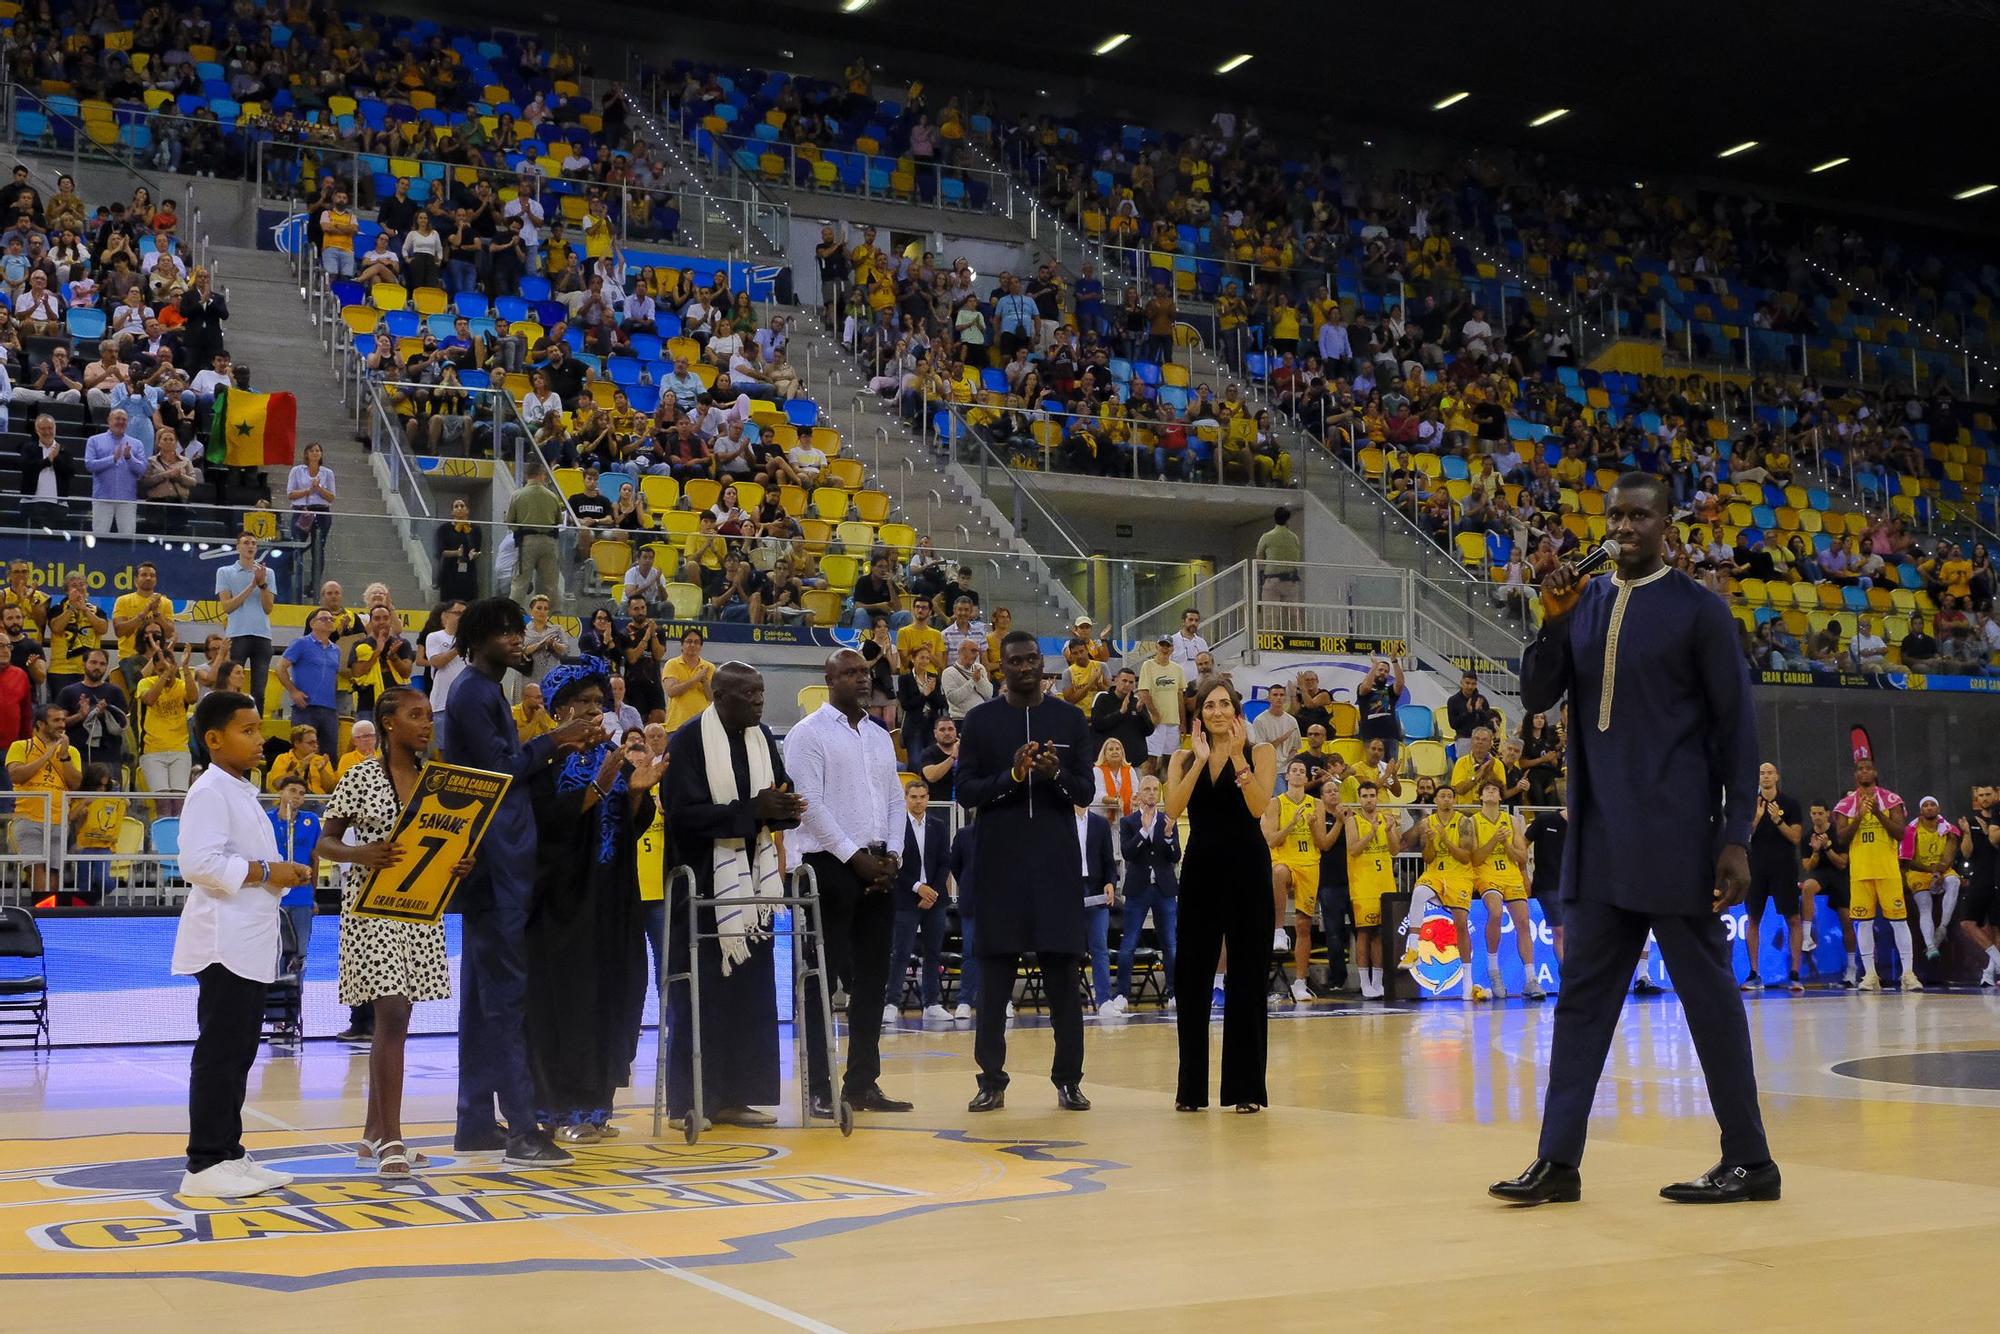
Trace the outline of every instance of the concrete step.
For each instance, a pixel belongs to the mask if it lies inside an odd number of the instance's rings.
[[[358,440],[352,405],[341,402],[334,373],[285,257],[273,251],[217,247],[210,254],[231,309],[226,333],[233,358],[250,367],[253,385],[263,390],[288,389],[297,397],[299,450],[313,442],[321,443],[338,482],[338,515],[334,522],[327,549],[325,577],[341,581],[351,604],[359,605],[362,588],[374,581],[388,584],[399,607],[425,606],[435,594],[427,577],[421,578],[385,518],[390,509],[369,456]]]

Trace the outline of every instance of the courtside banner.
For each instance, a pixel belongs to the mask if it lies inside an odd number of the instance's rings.
[[[1370,656],[1377,655],[1398,658],[1407,656],[1409,650],[1406,640],[1283,631],[1259,631],[1256,638],[1258,651]]]
[[[472,857],[512,780],[507,775],[437,762],[424,766],[417,795],[406,809],[389,841],[404,847],[404,858],[394,866],[377,870],[359,892],[353,912],[359,915],[422,923],[439,923],[459,882],[452,869],[458,862]]]
[[[1875,674],[1762,669],[1753,673],[1756,684],[1771,686],[1809,686],[1814,687],[1940,693],[2000,693],[2000,678],[1892,672]]]
[[[738,622],[663,620],[660,624],[663,639],[676,642],[690,630],[700,631],[707,642],[725,644],[731,643],[824,648],[851,647],[858,643],[858,634],[849,628],[816,626],[806,623],[754,625]]]

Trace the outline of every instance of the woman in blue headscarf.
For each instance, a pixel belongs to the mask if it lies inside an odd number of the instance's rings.
[[[633,1050],[632,1020],[645,996],[645,952],[636,853],[637,840],[654,816],[652,789],[664,768],[664,757],[652,757],[637,735],[628,744],[613,739],[537,773],[528,780],[539,833],[538,876],[528,924],[528,1045],[539,1119],[559,1144],[588,1144],[618,1133],[609,1121],[616,1093],[626,1082]],[[551,670],[540,683],[545,702],[558,722],[602,714],[608,698],[609,663],[586,656]]]

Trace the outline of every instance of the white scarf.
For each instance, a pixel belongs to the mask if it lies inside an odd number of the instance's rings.
[[[777,849],[770,832],[759,832],[752,847],[745,839],[716,839],[712,851],[713,898],[716,902],[716,921],[723,975],[749,958],[751,941],[768,937],[772,908],[752,901],[783,896],[783,877]],[[763,791],[771,785],[773,772],[768,740],[761,727],[744,730],[750,793],[739,793],[733,769],[729,736],[712,705],[698,716],[708,786],[713,802],[726,805]]]

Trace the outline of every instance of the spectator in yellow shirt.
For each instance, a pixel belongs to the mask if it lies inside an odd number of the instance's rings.
[[[53,827],[65,812],[53,806],[49,794],[64,794],[81,786],[83,776],[80,754],[68,741],[66,711],[58,704],[42,704],[34,709],[32,734],[11,744],[5,758],[8,777],[16,793],[13,824],[15,850],[29,865],[33,897],[38,900],[49,892],[50,861],[59,845]]]
[[[945,646],[942,632],[931,626],[932,607],[928,598],[919,596],[913,598],[911,607],[912,621],[896,632],[896,646],[899,654],[905,662],[914,662],[916,650],[921,647],[930,648],[932,663],[945,661]]]
[[[287,776],[296,773],[304,778],[309,792],[321,795],[331,794],[337,780],[334,763],[319,751],[318,733],[314,727],[301,725],[292,729],[292,748],[272,761],[266,777],[266,790],[275,792]]]
[[[1499,782],[1504,792],[1507,784],[1504,766],[1498,756],[1493,753],[1494,737],[1492,730],[1482,726],[1474,729],[1470,735],[1470,752],[1458,757],[1454,764],[1451,775],[1451,787],[1461,799],[1476,801],[1481,783],[1489,781]]]
[[[700,630],[690,628],[682,637],[680,654],[666,663],[661,671],[662,685],[667,704],[666,726],[670,735],[683,723],[700,714],[710,703],[715,668],[701,657],[705,637]]]
[[[547,710],[538,683],[528,682],[523,684],[521,702],[514,707],[513,712],[518,732],[523,744],[554,730],[556,725],[553,718]]]
[[[378,739],[375,727],[371,720],[364,718],[355,720],[350,731],[350,748],[342,754],[335,768],[335,779],[336,785],[352,768],[376,754]]]

